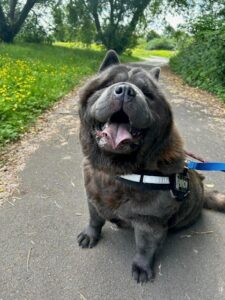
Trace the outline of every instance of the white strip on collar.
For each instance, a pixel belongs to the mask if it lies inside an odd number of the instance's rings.
[[[170,182],[169,177],[162,176],[164,177],[158,176],[154,176],[144,175],[143,178],[143,183],[158,184],[170,184]],[[141,175],[135,174],[130,174],[126,175],[122,175],[118,177],[120,177],[127,180],[135,182],[140,182],[141,180]]]
[[[141,175],[134,174],[131,174],[127,175],[122,175],[118,177],[120,177],[127,180],[135,182],[140,182],[141,176]]]
[[[143,183],[161,184],[170,184],[170,182],[169,177],[152,176],[145,175],[143,177]]]

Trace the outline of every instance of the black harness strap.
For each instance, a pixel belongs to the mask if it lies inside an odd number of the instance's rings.
[[[189,176],[187,168],[185,168],[182,173],[177,173],[169,176],[165,176],[165,175],[159,172],[153,171],[138,171],[131,175],[140,175],[140,179],[139,182],[134,181],[127,179],[122,176],[116,176],[116,179],[120,181],[125,184],[142,191],[149,191],[160,190],[164,191],[166,190],[170,190],[172,197],[176,199],[177,201],[181,201],[185,199],[188,195],[190,191],[189,188]],[[169,183],[162,183],[164,184],[156,183],[144,183],[143,180],[144,176],[151,176],[165,178],[169,178]]]

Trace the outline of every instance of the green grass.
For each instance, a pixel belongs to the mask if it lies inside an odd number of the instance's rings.
[[[100,63],[106,52],[99,49],[80,49],[72,47],[68,45],[52,46],[24,44],[20,44],[10,45],[0,44],[0,147],[13,140],[15,140],[33,124],[39,115],[46,109],[50,107],[73,88],[80,83],[83,77],[93,74],[98,70]],[[123,55],[121,59],[124,63],[133,59]]]
[[[81,42],[57,42],[53,45],[60,47],[65,47],[71,49],[87,49],[96,51],[106,53],[107,50],[104,49],[103,45],[101,45],[94,43],[88,46],[86,46]],[[139,61],[142,59],[134,55],[132,55],[124,54],[120,56],[121,62],[125,63],[128,62],[134,62]]]
[[[60,46],[72,49],[78,49],[76,48],[84,49],[88,49],[98,51],[104,51],[103,45],[98,45],[100,44],[93,43],[90,45],[86,46],[84,43],[80,42],[55,42],[54,45],[56,46]]]
[[[162,57],[169,58],[173,57],[176,53],[176,51],[166,50],[145,50],[144,47],[146,46],[146,42],[141,44],[140,44],[135,48],[131,50],[132,54],[132,56],[123,56],[125,57],[125,61],[135,61],[140,60],[145,58],[149,58],[152,56],[158,56]],[[103,51],[103,47],[102,45],[94,44],[94,43],[87,47],[82,43],[80,42],[58,42],[54,45],[70,48],[90,49],[98,51]]]
[[[162,57],[169,58],[173,57],[176,53],[175,51],[167,50],[147,50],[139,48],[136,48],[132,50],[132,55],[139,58],[150,58],[152,56],[158,56]]]

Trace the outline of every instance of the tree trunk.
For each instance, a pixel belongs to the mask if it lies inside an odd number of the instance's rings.
[[[19,0],[10,0],[9,3],[9,10],[8,17],[11,25],[14,24],[15,18],[15,12],[18,1]]]
[[[105,45],[106,47],[107,43],[106,41],[103,33],[101,27],[98,14],[98,0],[97,0],[88,1],[91,3],[91,12],[94,19],[96,29],[103,44],[104,45]]]
[[[18,16],[18,20],[15,23],[13,27],[13,32],[14,30],[15,35],[19,32],[27,17],[29,13],[37,1],[38,0],[27,0],[21,12],[19,18]]]
[[[15,11],[18,0],[13,0],[11,1],[10,2],[10,8],[9,15],[7,16],[5,15],[0,1],[0,39],[7,43],[12,43],[15,37],[20,30],[26,19],[30,11],[33,7],[37,0],[26,0],[26,2],[17,19],[16,21],[15,18]]]
[[[0,38],[4,41],[2,42],[9,43],[13,43],[13,42],[15,35],[13,32],[8,31],[6,32],[0,33]]]

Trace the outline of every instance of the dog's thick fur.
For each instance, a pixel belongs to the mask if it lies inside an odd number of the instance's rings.
[[[80,131],[80,139],[84,156],[84,177],[90,215],[90,220],[88,225],[78,236],[79,245],[83,248],[91,248],[96,245],[100,237],[102,227],[106,220],[114,222],[119,226],[127,224],[134,228],[136,247],[136,253],[132,265],[132,275],[135,280],[142,283],[152,279],[154,258],[156,253],[166,236],[169,228],[178,229],[190,225],[198,218],[204,205],[217,210],[225,211],[225,197],[221,194],[205,196],[203,186],[203,177],[196,172],[189,170],[190,184],[190,193],[184,201],[178,201],[171,196],[170,191],[144,191],[127,185],[117,180],[116,175],[130,174],[142,170],[154,170],[166,175],[182,172],[185,165],[185,156],[181,138],[174,124],[171,108],[157,82],[160,70],[156,67],[148,73],[141,68],[130,67],[119,63],[119,59],[114,51],[109,51],[104,60],[97,75],[84,86],[80,93],[80,107],[79,112],[81,124]]]

